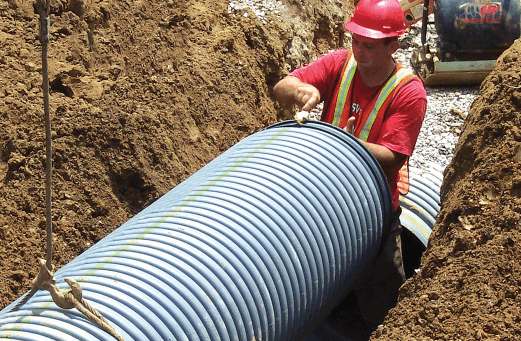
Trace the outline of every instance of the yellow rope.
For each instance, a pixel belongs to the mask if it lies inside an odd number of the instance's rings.
[[[113,336],[116,340],[121,341],[126,341],[118,333],[99,312],[86,301],[82,296],[82,290],[80,286],[77,282],[70,278],[63,279],[68,283],[72,290],[65,295],[66,299],[74,304],[74,307],[95,323],[106,332]]]
[[[40,259],[40,270],[36,278],[33,282],[32,289],[9,311],[14,311],[29,300],[38,290],[45,290],[49,291],[55,304],[64,309],[70,309],[75,308],[101,328],[119,341],[125,341],[100,313],[83,299],[82,294],[82,289],[78,283],[70,278],[64,278],[65,282],[70,286],[71,290],[64,295],[57,286],[53,274],[54,268],[52,264],[52,229],[51,196],[52,158],[52,147],[50,114],[49,103],[49,83],[47,53],[47,46],[49,42],[49,22],[50,0],[36,0],[35,6],[40,16],[40,41],[42,45],[42,62],[43,84],[45,121],[46,139],[46,219],[47,241],[47,255],[46,260]]]
[[[50,270],[52,267],[52,228],[51,197],[52,160],[52,140],[49,97],[49,84],[48,61],[47,54],[48,56],[49,33],[50,23],[49,19],[50,5],[50,0],[37,0],[35,6],[40,16],[40,40],[42,47],[42,72],[43,80],[42,85],[43,91],[44,107],[46,142],[46,219],[47,241],[47,266]]]
[[[40,17],[39,21],[40,25],[40,42],[42,46],[42,72],[43,80],[42,82],[44,105],[46,140],[46,183],[45,187],[46,191],[46,230],[47,234],[46,238],[47,242],[46,265],[48,269],[53,269],[52,260],[52,224],[51,201],[51,188],[52,166],[52,145],[50,119],[49,96],[49,85],[47,48],[49,41],[49,22],[50,0],[36,0],[35,7]],[[24,304],[35,294],[38,289],[33,285],[32,289],[22,297],[21,301],[13,307],[10,311],[14,311]],[[43,278],[39,278],[44,275],[41,270],[35,283],[41,283]]]
[[[37,290],[48,290],[55,304],[61,308],[66,309],[70,309],[75,308],[83,314],[106,332],[113,336],[117,341],[124,341],[123,337],[119,335],[117,331],[113,328],[103,316],[82,297],[82,288],[76,281],[70,278],[65,278],[64,281],[72,288],[65,294],[63,294],[56,284],[52,271],[47,268],[45,260],[41,259],[40,262],[40,271],[37,277],[33,283],[33,288]]]

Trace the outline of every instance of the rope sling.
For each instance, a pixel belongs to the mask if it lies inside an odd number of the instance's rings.
[[[46,142],[46,171],[45,175],[46,181],[46,237],[47,247],[46,260],[40,259],[40,268],[37,277],[33,281],[31,290],[25,294],[22,298],[10,311],[14,311],[23,305],[39,290],[48,290],[55,304],[61,308],[66,309],[70,309],[75,308],[101,328],[119,341],[125,341],[103,316],[82,297],[82,289],[76,281],[70,278],[63,278],[72,290],[63,293],[56,284],[54,277],[54,267],[52,264],[52,218],[51,205],[52,151],[51,124],[49,102],[49,85],[48,62],[47,54],[49,41],[49,33],[50,23],[49,19],[50,7],[50,0],[36,0],[35,6],[39,14],[40,32],[40,41],[42,45],[42,60],[43,90]]]

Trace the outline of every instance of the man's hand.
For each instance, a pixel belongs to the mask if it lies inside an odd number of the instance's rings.
[[[355,117],[350,117],[347,122],[347,124],[344,128],[345,131],[351,134],[354,134],[354,125]]]
[[[320,94],[317,88],[313,86],[308,84],[302,83],[303,84],[296,89],[295,94],[296,103],[300,106],[302,111],[310,111],[315,108],[320,101]]]
[[[302,111],[310,111],[315,108],[320,101],[320,93],[318,89],[312,85],[300,81],[297,77],[291,76],[287,76],[276,84],[273,90],[273,94],[277,100],[282,103],[292,105],[296,104],[300,107]]]

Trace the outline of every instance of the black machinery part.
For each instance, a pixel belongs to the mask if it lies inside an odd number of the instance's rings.
[[[438,35],[438,48],[444,61],[457,60],[495,59],[516,40],[520,37],[520,21],[519,0],[491,1],[478,0],[474,1],[464,0],[435,0],[434,5],[435,24]]]

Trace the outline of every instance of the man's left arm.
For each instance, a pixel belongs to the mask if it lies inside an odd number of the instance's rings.
[[[402,162],[407,155],[394,151],[384,146],[375,143],[371,143],[361,140],[359,140],[375,157],[386,174],[396,165]],[[351,134],[353,134],[354,129],[354,123],[355,117],[350,117],[347,122],[347,126],[343,129]]]
[[[375,157],[385,172],[402,163],[407,156],[411,156],[427,109],[427,100],[425,90],[421,82],[413,81],[402,88],[392,105],[389,116],[385,119],[381,129],[381,134],[376,143],[372,143],[361,141]],[[347,125],[344,129],[352,134],[354,127],[354,116],[348,120]]]

